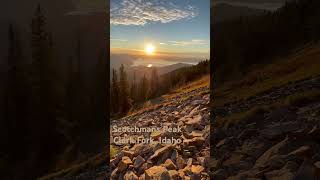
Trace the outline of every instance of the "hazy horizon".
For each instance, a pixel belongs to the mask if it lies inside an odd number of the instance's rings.
[[[142,65],[146,66],[150,65],[157,66],[163,66],[178,63],[185,63],[194,64],[202,60],[209,59],[210,55],[210,0],[201,1],[193,0],[176,0],[168,1],[150,0],[146,1],[142,0],[111,0],[110,9],[110,22],[111,30],[110,34],[111,56],[111,64]]]

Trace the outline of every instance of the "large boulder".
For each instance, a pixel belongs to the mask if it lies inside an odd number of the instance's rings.
[[[178,156],[176,162],[178,169],[183,169],[186,165],[186,163],[184,159],[180,156]]]
[[[177,169],[176,165],[173,163],[171,159],[167,159],[164,164],[160,165],[162,166],[169,170],[173,170]]]
[[[145,171],[145,180],[170,180],[170,175],[168,171],[165,167],[159,166],[154,166],[149,169]]]
[[[275,139],[279,138],[287,133],[296,131],[300,129],[301,127],[301,125],[296,121],[290,121],[288,122],[279,122],[269,125],[264,129],[261,132],[261,136],[268,139]]]
[[[121,158],[123,159],[119,162],[118,166],[118,170],[121,172],[125,170],[129,167],[129,165],[133,164],[133,163],[129,157],[125,156]]]
[[[169,175],[172,180],[178,180],[179,179],[179,175],[178,171],[174,170],[169,170],[168,173],[169,171]]]
[[[206,169],[202,166],[200,165],[192,165],[191,168],[191,172],[194,174],[198,175]]]
[[[171,156],[171,151],[173,148],[173,146],[172,145],[168,145],[166,146],[161,148],[155,151],[155,152],[149,159],[150,161],[154,161],[165,160]],[[167,157],[164,157],[165,156]]]
[[[137,175],[133,172],[132,171],[128,171],[124,176],[124,180],[138,180],[139,179]]]
[[[135,152],[131,151],[124,151],[126,150],[122,151],[123,155],[129,157],[131,159],[133,159],[134,155],[135,157]]]
[[[300,167],[298,171],[294,177],[293,180],[298,180],[302,179],[307,180],[311,180],[318,179],[317,170],[315,166],[308,160],[304,160],[304,161]]]
[[[200,130],[201,130],[205,127],[202,127],[206,124],[204,124],[204,120],[202,116],[200,114],[192,118],[189,118],[187,122],[185,124],[188,126],[186,127],[191,127],[196,128]]]
[[[267,166],[270,160],[275,158],[278,159],[277,156],[278,156],[283,153],[282,152],[282,151],[287,150],[288,146],[288,140],[287,138],[272,147],[265,152],[264,151],[263,155],[258,158],[255,164],[255,166],[256,168],[263,167]]]
[[[186,147],[191,146],[195,146],[199,147],[202,146],[205,141],[206,140],[202,137],[194,137],[196,138],[188,139],[183,140],[183,146]]]
[[[145,161],[144,157],[143,159],[140,155],[136,157],[134,161],[134,164],[133,165],[135,169],[138,169]]]

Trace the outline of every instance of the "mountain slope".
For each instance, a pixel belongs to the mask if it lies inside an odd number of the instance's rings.
[[[147,144],[137,143],[136,145],[132,144],[121,145],[112,141],[112,147],[117,149],[116,153],[112,154],[111,167],[113,171],[109,179],[115,179],[131,176],[150,176],[155,179],[150,172],[151,168],[157,171],[163,171],[167,173],[172,167],[177,167],[177,170],[190,168],[190,172],[185,176],[190,176],[195,173],[201,173],[201,177],[208,177],[207,173],[209,166],[209,137],[210,129],[209,127],[210,115],[208,107],[209,101],[209,75],[205,77],[178,89],[168,94],[164,97],[165,101],[153,106],[147,108],[123,118],[111,121],[111,126],[124,127],[143,127],[148,128],[165,126],[174,127],[178,124],[182,128],[182,132],[176,133],[162,132],[142,133],[121,133],[113,132],[110,137],[123,137],[127,135],[133,138],[143,135],[151,136],[155,139],[155,143]],[[43,178],[40,180],[57,179],[64,180],[75,179],[87,180],[90,179],[105,178],[106,167],[104,163],[92,167],[92,163],[86,162],[85,165],[74,167]],[[174,145],[157,143],[156,139],[160,137],[174,137],[177,139],[183,139],[183,143],[179,145]],[[137,166],[128,169],[123,167],[122,161],[124,156],[132,161],[136,163],[147,162],[143,165]],[[162,168],[158,165],[162,164],[171,163],[166,168]],[[191,172],[191,167],[198,170]],[[173,163],[169,162],[170,156]]]
[[[257,15],[261,14],[265,11],[264,10],[251,8],[244,6],[237,6],[225,3],[220,3],[213,6],[213,20],[215,23],[219,23],[220,22],[234,19],[242,17]]]
[[[320,149],[319,142],[318,144],[320,121],[320,63],[318,60],[320,56],[320,49],[319,45],[311,45],[298,50],[290,56],[281,59],[272,64],[265,66],[256,67],[246,76],[242,80],[233,82],[217,89],[214,97],[216,101],[213,104],[213,110],[217,117],[211,128],[214,128],[213,138],[211,143],[212,147],[212,178],[231,179],[248,179],[252,178],[263,179],[281,178],[282,179],[300,179],[307,176],[314,179],[320,176],[316,173],[320,159],[316,154]]]

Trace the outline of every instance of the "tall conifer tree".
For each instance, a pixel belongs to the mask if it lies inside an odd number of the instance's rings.
[[[124,69],[124,65],[122,64],[119,70],[120,76],[119,87],[120,85],[120,112],[123,114],[127,113],[130,109],[132,105],[132,101],[130,97],[129,90],[129,84],[127,79],[127,75]]]

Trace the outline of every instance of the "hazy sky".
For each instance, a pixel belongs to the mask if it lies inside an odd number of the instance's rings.
[[[143,65],[145,61],[158,63],[158,65],[174,63],[182,61],[185,62],[194,63],[205,58],[209,58],[210,46],[210,0],[123,0],[111,0],[110,9],[110,20],[111,30],[110,34],[111,54],[129,54],[132,58],[131,63],[138,62]],[[144,50],[148,44],[152,44],[155,50],[153,54],[148,56]]]

